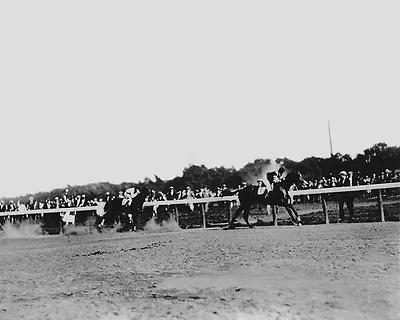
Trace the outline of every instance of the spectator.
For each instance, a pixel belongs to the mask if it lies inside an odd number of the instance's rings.
[[[5,203],[3,202],[5,201],[0,201],[0,212],[5,212],[7,211],[7,207]]]
[[[8,206],[7,211],[12,212],[17,210],[15,209],[17,209],[15,204],[14,204],[13,200],[10,200]]]
[[[51,199],[46,199],[45,203],[43,207],[43,209],[51,209],[52,207],[50,200]]]
[[[166,195],[166,199],[169,200],[176,200],[178,197],[178,195],[175,190],[173,186],[170,186],[169,189],[168,193]]]
[[[17,210],[20,211],[26,211],[27,209],[24,203],[20,201],[18,201],[17,204]]]
[[[35,200],[33,196],[30,196],[29,199],[28,204],[27,202],[26,208],[29,210],[34,210],[38,209],[38,204],[36,200]]]
[[[83,194],[82,193],[81,198],[79,205],[76,206],[78,207],[83,207],[88,205],[87,203],[86,196],[87,195]]]
[[[349,221],[352,222],[354,218],[354,203],[353,205],[354,198],[353,194],[350,192],[342,192],[344,193],[339,193],[339,208],[340,222],[344,222],[344,204],[346,204],[349,215]],[[351,179],[346,172],[347,171],[342,171],[339,173],[338,186],[339,187],[344,187],[351,186]]]

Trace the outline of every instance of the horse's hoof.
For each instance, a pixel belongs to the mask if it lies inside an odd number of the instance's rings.
[[[226,227],[222,229],[225,230],[231,230],[235,229],[235,226],[233,225],[229,225]]]
[[[251,229],[255,227],[252,225],[247,226]]]

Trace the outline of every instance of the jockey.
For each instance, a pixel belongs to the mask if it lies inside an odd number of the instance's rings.
[[[282,181],[284,177],[283,176],[285,172],[285,169],[282,167],[280,167],[278,171],[278,178],[281,182]]]
[[[279,183],[280,180],[278,176],[277,172],[273,171],[272,172],[268,172],[266,175],[268,181],[271,187],[271,190],[273,190],[276,183]]]
[[[275,193],[279,191],[280,190],[275,187],[283,180],[283,175],[285,171],[285,170],[282,166],[277,172],[274,171],[266,173],[268,182],[270,183],[271,189],[268,193],[270,195]]]
[[[257,193],[258,196],[262,196],[262,195],[266,194],[267,188],[267,187],[263,180],[262,179],[258,179],[257,182],[258,186]]]
[[[140,192],[137,188],[133,187],[126,189],[124,193],[124,198],[125,198],[122,204],[127,204],[128,206],[131,205],[133,198],[135,198]]]

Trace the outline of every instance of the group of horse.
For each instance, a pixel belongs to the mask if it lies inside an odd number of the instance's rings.
[[[260,195],[257,193],[258,187],[254,185],[249,185],[241,189],[229,190],[230,195],[238,194],[240,204],[230,220],[228,226],[224,229],[234,229],[236,220],[243,211],[243,218],[249,228],[253,227],[249,222],[250,209],[253,204],[257,204],[275,206],[280,206],[286,209],[295,225],[301,225],[300,216],[293,206],[292,200],[289,191],[293,185],[301,188],[306,184],[299,172],[295,171],[287,174],[285,178],[278,182],[270,192]],[[103,227],[113,227],[118,226],[117,231],[134,231],[140,229],[139,220],[143,212],[143,205],[147,196],[151,193],[147,187],[143,187],[140,191],[138,195],[128,202],[122,198],[115,198],[107,202],[104,208],[105,215],[96,217],[96,226],[100,232]]]

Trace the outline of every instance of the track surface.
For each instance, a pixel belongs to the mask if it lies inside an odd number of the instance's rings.
[[[73,236],[50,236],[28,239],[7,239],[0,236],[0,319],[355,319],[399,319],[400,286],[399,281],[399,222],[388,223],[338,224],[295,227],[270,227],[224,231],[220,230],[194,230],[164,233],[92,234]]]

